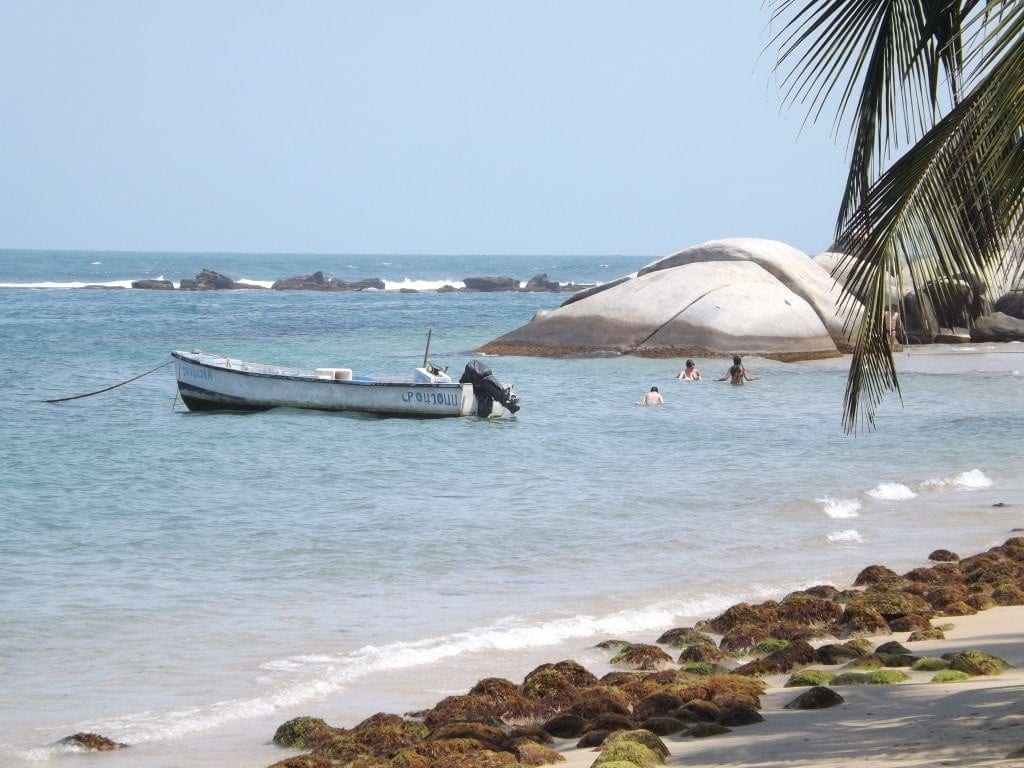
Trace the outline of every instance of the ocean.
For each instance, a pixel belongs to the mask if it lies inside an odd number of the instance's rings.
[[[847,437],[839,424],[847,360],[792,364],[747,358],[748,370],[764,378],[741,388],[711,381],[726,370],[726,360],[698,359],[705,382],[675,381],[683,360],[487,358],[498,379],[515,387],[523,408],[515,418],[418,420],[284,410],[255,414],[189,414],[175,398],[173,366],[96,397],[57,404],[40,402],[107,387],[168,361],[171,349],[201,349],[248,360],[305,367],[342,366],[373,375],[402,375],[421,362],[429,328],[432,360],[458,373],[479,345],[562,303],[566,294],[435,292],[475,275],[509,275],[524,281],[541,271],[561,282],[600,283],[634,271],[656,256],[271,255],[0,251],[0,680],[0,765],[66,767],[81,759],[53,742],[76,731],[94,731],[133,746],[104,756],[105,766],[260,768],[292,754],[269,743],[277,724],[304,713],[347,727],[375,712],[420,710],[488,675],[518,680],[539,663],[574,657],[600,675],[609,657],[593,645],[611,637],[646,640],[743,600],[760,600],[824,581],[843,586],[871,562],[909,570],[940,546],[966,554],[1005,540],[1023,521],[1024,348],[1014,344],[914,349],[898,357],[904,399],[889,398],[873,432]],[[320,269],[339,279],[383,278],[388,290],[329,294],[266,291],[166,292],[113,289],[140,278],[189,278],[205,267],[260,284]],[[664,393],[665,406],[639,409],[634,403],[654,384]]]

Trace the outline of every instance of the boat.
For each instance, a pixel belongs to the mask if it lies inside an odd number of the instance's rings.
[[[458,382],[454,382],[445,368],[427,362],[415,369],[410,379],[371,377],[343,367],[304,369],[243,361],[200,351],[172,351],[175,362],[178,392],[189,411],[262,411],[278,407],[288,407],[329,411],[349,411],[415,417],[502,416],[505,410],[514,415],[519,409],[518,397],[494,378],[489,368],[476,358],[469,362]]]

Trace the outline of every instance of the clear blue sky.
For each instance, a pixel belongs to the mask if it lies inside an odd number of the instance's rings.
[[[189,2],[0,0],[0,248],[379,253],[664,254],[718,236],[754,236],[780,239],[814,254],[829,245],[844,176],[846,135],[833,142],[828,124],[801,130],[803,112],[782,113],[767,56],[757,60],[768,39],[768,13],[758,2],[685,0],[516,2],[462,1]]]

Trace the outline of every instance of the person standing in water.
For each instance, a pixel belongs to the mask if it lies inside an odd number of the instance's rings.
[[[691,380],[698,381],[703,380],[698,369],[696,369],[694,361],[692,359],[688,359],[685,364],[685,369],[677,375],[676,379],[681,380]]]
[[[736,385],[744,385],[744,380],[753,381],[759,379],[761,376],[750,376],[742,363],[741,357],[737,355],[733,357],[733,364],[728,370],[725,375],[716,381],[723,381],[730,380],[731,384]]]
[[[652,405],[660,405],[664,403],[663,397],[660,394],[657,386],[653,386],[649,392],[645,394],[641,400],[637,402],[637,405],[641,405],[645,406]]]

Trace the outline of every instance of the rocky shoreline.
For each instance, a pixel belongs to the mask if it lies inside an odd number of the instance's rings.
[[[607,651],[613,671],[599,678],[572,659],[540,665],[519,683],[496,677],[482,679],[465,694],[446,697],[429,709],[404,715],[378,713],[351,727],[336,727],[317,717],[298,717],[281,724],[272,740],[283,748],[302,751],[274,763],[271,768],[517,768],[561,763],[626,768],[654,768],[674,750],[765,721],[765,695],[778,699],[769,719],[784,711],[803,711],[839,707],[854,691],[871,688],[884,700],[905,683],[931,683],[929,691],[990,679],[1012,669],[1001,657],[967,644],[944,641],[961,619],[1002,606],[1024,606],[1024,536],[1014,536],[1001,545],[963,559],[945,549],[928,555],[933,564],[900,574],[882,565],[866,566],[847,590],[823,584],[756,604],[740,603],[691,627],[674,627],[646,644],[610,638],[595,646]],[[97,751],[125,747],[95,734],[75,734],[66,740]],[[1024,654],[1019,625],[1012,630],[1019,653]],[[901,643],[891,638],[893,633],[907,633]],[[944,642],[942,654],[931,649]]]
[[[471,276],[463,279],[463,289],[448,284],[435,290],[440,293],[459,292],[485,293],[502,292],[552,292],[571,293],[595,287],[589,284],[561,283],[549,279],[547,274],[542,273],[532,277],[524,283],[514,277],[500,276]],[[227,275],[204,267],[194,278],[182,278],[177,289],[172,281],[163,279],[149,279],[132,281],[131,289],[169,291],[265,290],[265,286],[237,281]],[[309,275],[300,275],[276,280],[268,289],[280,291],[342,292],[386,289],[385,282],[379,278],[368,278],[356,281],[347,281],[327,276],[321,270]],[[409,288],[400,288],[400,293],[416,293],[421,291]],[[108,286],[86,286],[86,288],[103,288]]]

